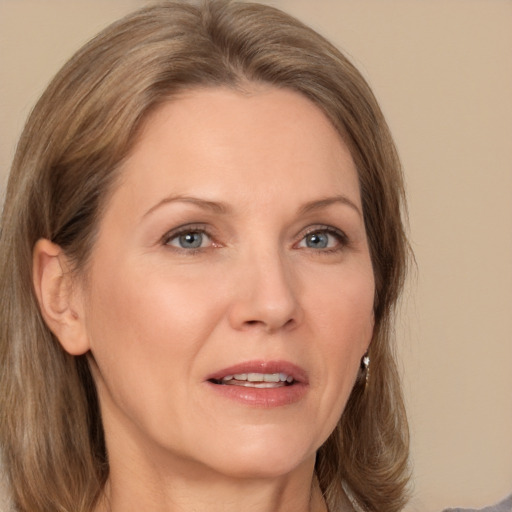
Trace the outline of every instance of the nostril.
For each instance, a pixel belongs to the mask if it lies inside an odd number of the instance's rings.
[[[271,332],[279,329],[283,329],[288,330],[292,328],[297,324],[294,318],[290,318],[284,324],[280,324],[273,325],[270,323],[260,320],[248,320],[244,322],[244,327],[248,329],[257,328],[261,328],[266,331]]]
[[[245,320],[243,327],[246,329],[252,330],[254,329],[261,328],[265,329],[265,323],[261,321],[255,320],[247,320],[246,322]]]

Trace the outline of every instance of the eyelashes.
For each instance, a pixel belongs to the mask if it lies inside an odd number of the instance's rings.
[[[213,248],[219,248],[226,245],[219,242],[212,233],[212,228],[204,224],[188,224],[174,229],[166,233],[161,240],[162,244],[172,249],[185,254],[193,254],[206,251]],[[292,247],[299,250],[307,250],[316,253],[327,253],[338,252],[346,248],[349,244],[349,239],[345,232],[332,226],[324,225],[317,225],[308,227],[297,236],[298,240],[294,243]]]

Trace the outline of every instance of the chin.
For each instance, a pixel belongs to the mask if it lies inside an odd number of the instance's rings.
[[[235,461],[224,467],[219,472],[231,478],[251,480],[266,480],[282,478],[288,476],[299,468],[311,465],[311,469],[313,469],[315,460],[315,452],[307,457],[298,459],[297,457],[288,458],[285,454],[278,458],[261,460],[257,459]]]
[[[212,462],[210,466],[216,468],[218,472],[236,478],[271,479],[286,476],[301,466],[314,466],[317,447],[315,443],[298,440],[287,431],[279,435],[261,434],[252,436],[243,440],[238,440],[232,435],[230,445],[218,445],[209,453]]]

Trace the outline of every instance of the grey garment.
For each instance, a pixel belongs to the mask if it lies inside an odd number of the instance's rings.
[[[502,501],[494,505],[490,506],[480,509],[453,508],[446,509],[444,512],[512,512],[512,494]]]

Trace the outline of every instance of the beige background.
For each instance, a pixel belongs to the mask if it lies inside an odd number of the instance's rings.
[[[348,53],[371,83],[392,127],[405,168],[410,206],[411,239],[419,268],[406,295],[398,335],[411,422],[414,495],[408,510],[429,512],[456,505],[482,506],[496,501],[512,491],[512,52],[512,2],[508,0],[268,0],[311,24]],[[114,18],[145,2],[137,0],[0,0],[0,188],[3,194],[9,163],[26,115],[50,77],[79,45]]]

